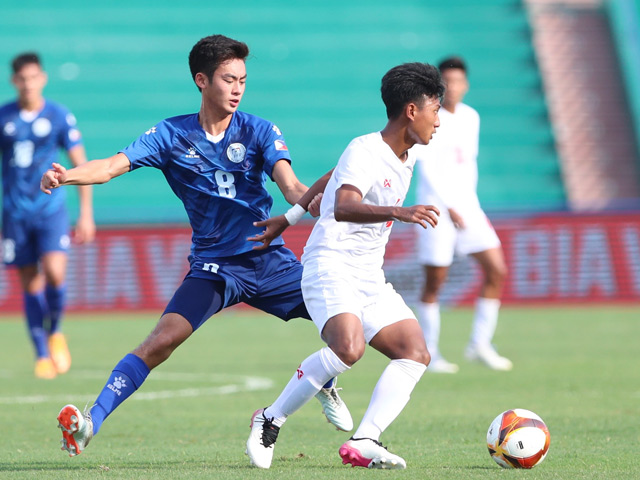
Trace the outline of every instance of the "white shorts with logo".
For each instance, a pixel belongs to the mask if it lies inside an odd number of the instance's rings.
[[[418,226],[417,245],[418,260],[422,265],[437,266],[451,266],[455,255],[462,256],[480,252],[499,247],[501,243],[493,227],[484,212],[479,208],[464,213],[463,218],[465,225],[465,229],[456,229],[449,215],[444,210],[440,215],[438,224],[435,228],[429,227],[425,229]]]
[[[376,272],[365,272],[334,264],[321,264],[311,261],[305,264],[301,284],[304,301],[311,318],[321,334],[326,323],[331,318],[342,313],[351,313],[357,316],[362,324],[367,344],[382,328],[402,320],[416,318],[413,312],[405,303],[403,299],[385,279],[382,269]]]

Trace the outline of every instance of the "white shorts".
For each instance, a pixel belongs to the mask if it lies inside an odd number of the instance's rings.
[[[430,227],[426,229],[418,226],[417,245],[417,253],[419,264],[433,266],[451,266],[455,255],[462,256],[497,248],[501,245],[500,241],[493,227],[483,211],[479,208],[464,213],[463,217],[465,224],[465,229],[456,229],[450,217],[446,211],[442,212],[439,218],[438,225],[434,228]]]
[[[326,323],[330,318],[342,313],[352,313],[359,318],[363,326],[365,340],[368,344],[382,328],[402,320],[416,318],[413,312],[405,303],[403,299],[385,279],[382,271],[364,274],[340,265],[334,265],[335,269],[326,264],[319,267],[317,263],[310,262],[310,264],[305,264],[301,284],[305,304],[312,319],[321,334]]]

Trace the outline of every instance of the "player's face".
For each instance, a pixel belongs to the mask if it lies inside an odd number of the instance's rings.
[[[29,63],[24,65],[21,69],[12,76],[12,82],[18,93],[18,96],[21,103],[33,103],[39,101],[42,96],[42,92],[47,82],[47,77],[45,73],[38,64],[33,63]]]
[[[424,145],[428,144],[436,130],[440,125],[439,115],[438,115],[441,105],[438,98],[427,98],[422,107],[417,109],[414,115],[413,121],[410,126],[409,131],[413,141],[418,144]]]
[[[442,71],[442,80],[446,87],[444,100],[446,105],[455,105],[462,102],[469,88],[469,86],[466,74],[462,69],[454,68],[450,68]]]
[[[231,114],[236,111],[244,93],[247,76],[245,62],[240,59],[232,59],[220,65],[215,71],[210,82],[206,78],[202,90],[203,100],[210,102],[214,110],[227,114]]]

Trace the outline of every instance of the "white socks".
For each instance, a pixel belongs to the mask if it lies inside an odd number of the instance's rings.
[[[273,417],[275,426],[281,426],[286,420],[287,416],[295,412],[317,394],[320,389],[332,378],[350,369],[329,347],[325,347],[306,358],[299,367],[276,401],[264,411],[265,417]]]
[[[398,416],[409,401],[411,393],[426,369],[426,365],[407,359],[399,359],[391,361],[382,374],[373,392],[369,406],[360,425],[352,438],[370,438],[378,441],[381,434]]]
[[[420,302],[417,308],[417,315],[420,326],[421,326],[427,347],[432,359],[436,359],[440,357],[439,347],[440,325],[441,321],[440,316],[440,308],[439,303],[428,303]]]
[[[475,313],[471,333],[470,344],[475,345],[490,345],[496,330],[499,310],[501,304],[500,299],[478,298],[476,304]]]

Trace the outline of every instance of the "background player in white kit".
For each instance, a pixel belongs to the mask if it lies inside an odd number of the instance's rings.
[[[442,213],[437,229],[418,229],[418,259],[424,267],[426,279],[418,309],[418,315],[432,359],[429,370],[433,372],[454,373],[458,371],[458,366],[445,360],[439,351],[440,317],[438,294],[446,279],[455,254],[472,256],[482,268],[484,280],[476,305],[470,341],[465,353],[467,359],[480,362],[495,370],[509,370],[513,367],[510,360],[499,355],[491,344],[496,327],[503,285],[507,269],[500,241],[480,205],[476,191],[478,178],[477,160],[479,137],[479,116],[475,109],[461,102],[469,89],[466,66],[463,60],[455,56],[441,61],[439,67],[446,89],[440,115],[442,124],[430,145],[415,147],[418,160],[418,177],[417,202],[436,205]]]
[[[371,468],[406,468],[404,459],[387,451],[379,440],[381,434],[402,411],[430,359],[418,322],[399,294],[386,282],[382,268],[384,254],[393,221],[415,223],[424,228],[436,225],[438,210],[431,206],[402,207],[412,176],[415,159],[411,147],[415,144],[427,144],[438,126],[439,99],[444,91],[437,68],[427,64],[411,63],[393,67],[382,79],[381,94],[387,110],[388,123],[383,130],[354,139],[343,153],[325,189],[321,205],[321,215],[311,234],[304,251],[302,289],[306,307],[328,346],[304,359],[277,400],[271,406],[254,412],[247,451],[253,465],[263,468],[270,468],[279,429],[288,417],[315,395],[327,380],[347,370],[363,356],[367,342],[391,360],[379,379],[364,417],[354,436],[338,450],[344,463]],[[284,222],[280,216],[256,225],[268,227],[270,220]]]

